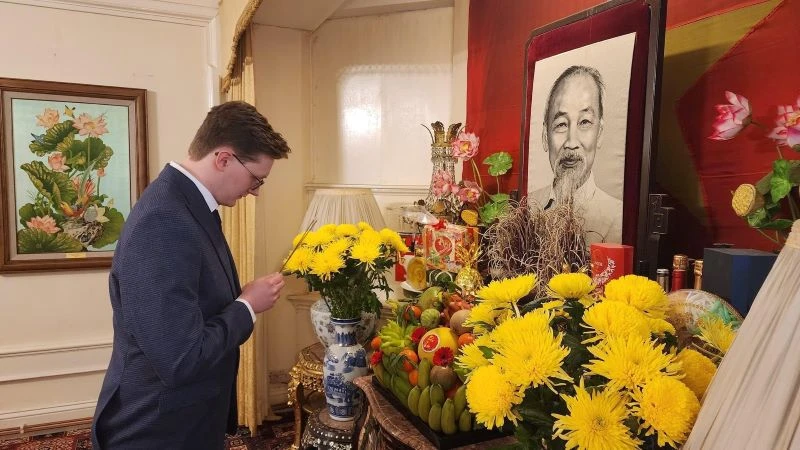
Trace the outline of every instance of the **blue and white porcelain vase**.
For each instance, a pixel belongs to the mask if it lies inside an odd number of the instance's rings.
[[[331,313],[324,299],[319,299],[310,308],[310,319],[316,335],[320,341],[326,348],[336,342],[336,337],[334,327],[331,321]],[[365,346],[369,343],[373,336],[378,321],[376,313],[362,311],[360,320],[356,327],[356,336],[357,342]]]
[[[366,352],[363,346],[357,342],[357,334],[356,329],[361,319],[342,319],[330,318],[335,334],[335,342],[326,348],[323,370],[324,389],[330,417],[334,420],[341,421],[353,420],[356,408],[361,402],[361,393],[358,387],[353,383],[354,379],[367,374],[367,365]]]

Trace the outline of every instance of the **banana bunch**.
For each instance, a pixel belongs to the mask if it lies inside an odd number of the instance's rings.
[[[445,392],[440,384],[432,384],[425,387],[415,386],[408,391],[408,398],[404,402],[411,412],[424,420],[432,430],[449,435],[460,431],[464,432],[469,431],[473,428],[473,416],[466,407],[466,386],[460,386],[453,398],[445,398]]]
[[[400,325],[395,321],[390,321],[382,327],[379,333],[381,340],[381,349],[384,353],[393,354],[398,353],[405,348],[411,348],[412,344],[410,336],[416,326],[414,325],[408,325],[404,327]]]

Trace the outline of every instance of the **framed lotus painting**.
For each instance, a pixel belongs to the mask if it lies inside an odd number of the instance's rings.
[[[1,272],[11,272],[108,267],[123,226],[132,206],[147,184],[146,90],[126,88],[0,78],[0,190],[2,197],[0,212],[0,243],[2,250]]]

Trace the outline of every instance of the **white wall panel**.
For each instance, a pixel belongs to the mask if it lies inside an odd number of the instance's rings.
[[[429,133],[420,126],[437,120],[450,123],[451,97],[453,22],[453,8],[439,8],[412,12],[332,20],[325,23],[312,35],[312,135],[311,140],[312,182],[326,184],[403,185],[428,185],[431,171]]]

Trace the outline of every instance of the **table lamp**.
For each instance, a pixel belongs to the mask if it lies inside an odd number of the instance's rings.
[[[380,209],[371,190],[360,188],[325,188],[315,190],[300,228],[301,233],[306,230],[311,222],[316,219],[316,223],[312,229],[312,231],[330,223],[337,224],[347,223],[356,224],[362,221],[367,223],[377,230],[385,228],[385,222]]]
[[[304,232],[312,221],[317,220],[311,230],[315,231],[326,224],[334,224],[366,222],[376,230],[380,230],[386,227],[383,216],[371,190],[362,188],[325,188],[315,190],[300,228],[300,233]],[[310,311],[312,325],[318,338],[326,347],[335,342],[335,337],[330,321],[330,313],[324,301],[320,300],[311,306]],[[357,329],[357,341],[363,344],[370,338],[375,328],[377,320],[374,314],[366,314],[362,315],[362,323]]]

